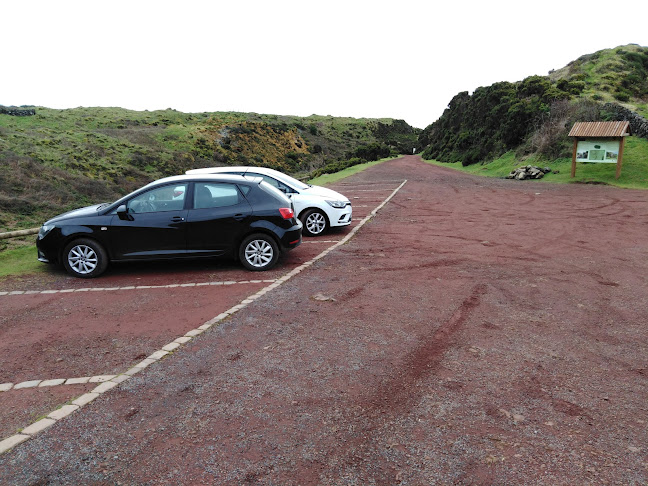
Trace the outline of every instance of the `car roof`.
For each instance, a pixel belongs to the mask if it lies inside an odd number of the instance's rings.
[[[208,168],[194,169],[186,171],[187,176],[188,175],[209,174],[212,173],[246,172],[252,170],[256,172],[270,174],[281,174],[281,172],[269,168],[249,166],[223,166],[221,167],[212,167]]]
[[[220,182],[242,183],[259,182],[263,179],[257,178],[258,180],[243,177],[242,175],[226,174],[196,173],[198,174],[189,174],[166,177],[166,178],[159,179],[148,184],[143,187],[148,187],[154,185],[170,183],[178,183],[189,182],[198,180]]]

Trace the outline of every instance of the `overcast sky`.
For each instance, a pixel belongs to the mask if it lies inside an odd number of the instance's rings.
[[[137,110],[173,108],[185,112],[234,111],[306,116],[313,114],[339,116],[400,118],[421,129],[437,119],[455,94],[499,81],[517,81],[534,74],[545,75],[584,54],[631,43],[648,46],[648,0],[607,1],[546,0],[533,2],[490,0],[471,1],[355,0],[178,1],[109,0],[58,1],[2,0],[0,4],[0,104],[72,108],[80,106],[115,106]]]

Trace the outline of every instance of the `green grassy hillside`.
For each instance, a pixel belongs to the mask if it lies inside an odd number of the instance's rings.
[[[419,147],[424,158],[449,163],[460,163],[464,166],[489,164],[504,155],[513,153],[517,165],[527,164],[527,160],[536,159],[559,163],[561,159],[571,157],[571,142],[567,136],[575,121],[601,121],[630,120],[633,135],[648,139],[648,121],[643,116],[648,115],[648,48],[632,44],[585,55],[562,69],[551,72],[549,76],[531,76],[519,82],[501,82],[478,88],[471,94],[464,92],[457,94],[450,102],[440,119],[424,129],[419,138]]]
[[[416,144],[417,131],[401,120],[340,118],[325,116],[296,117],[245,113],[183,113],[173,110],[139,112],[116,108],[80,108],[65,110],[36,108],[34,116],[12,116],[0,111],[0,231],[38,226],[46,219],[65,210],[84,205],[113,200],[148,182],[164,176],[178,174],[193,168],[223,165],[245,165],[264,166],[303,176],[330,163],[355,157],[368,147],[379,146],[391,153],[409,150]]]
[[[595,53],[582,56],[561,69],[549,73],[549,78],[557,83],[564,82],[581,81],[585,83],[585,88],[582,93],[582,97],[599,101],[619,103],[643,116],[648,118],[648,48],[632,44],[611,49],[602,50]]]

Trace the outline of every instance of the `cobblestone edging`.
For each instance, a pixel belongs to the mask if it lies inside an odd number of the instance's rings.
[[[0,392],[6,392],[11,390],[15,390],[39,387],[48,387],[62,385],[70,385],[92,383],[100,383],[108,381],[117,377],[117,375],[99,375],[95,376],[89,377],[52,379],[44,380],[30,380],[15,384],[11,383],[6,383],[0,384]]]
[[[77,398],[69,404],[65,405],[25,428],[19,433],[0,441],[0,454],[4,453],[53,425],[58,421],[73,413],[124,381],[165,357],[204,332],[245,307],[264,295],[280,286],[309,267],[335,249],[343,245],[352,238],[358,230],[378,213],[395,195],[407,182],[406,179],[377,207],[342,239],[316,256],[252,295],[243,300],[238,304],[164,346],[133,367],[118,375],[101,375],[91,378],[97,378],[99,385],[89,392]],[[58,380],[35,380],[31,382],[23,382],[16,385],[11,384],[13,390],[18,386],[25,388],[39,386],[49,386],[41,384]],[[86,378],[75,378],[77,380]]]

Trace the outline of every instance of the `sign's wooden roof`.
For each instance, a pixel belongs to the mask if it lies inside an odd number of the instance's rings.
[[[622,137],[630,135],[629,121],[616,121],[614,122],[576,122],[570,131],[569,136],[572,137],[586,137],[590,138],[609,137]]]

